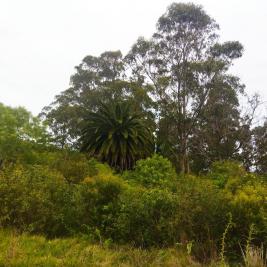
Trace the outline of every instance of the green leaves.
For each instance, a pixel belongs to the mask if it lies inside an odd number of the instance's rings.
[[[177,31],[177,24],[178,26],[184,29],[189,26],[197,30],[201,30],[206,29],[210,27],[219,27],[215,23],[205,12],[202,7],[194,4],[174,3],[169,6],[169,7],[166,13],[162,16],[160,18],[157,25],[159,30],[165,32],[169,32],[174,29],[178,34],[182,34],[182,32]]]
[[[255,166],[257,171],[261,173],[267,173],[267,118],[264,124],[264,125],[256,127],[253,131],[253,140],[255,145],[254,149],[255,151],[254,152]]]
[[[88,128],[92,132],[86,137],[93,145],[87,148],[90,154],[109,162],[112,166],[125,165],[132,166],[133,158],[142,158],[144,154],[137,144],[146,144],[146,137],[140,133],[142,127],[134,124],[138,117],[132,117],[119,105],[111,109],[102,107],[99,103],[117,103],[121,102],[130,104],[134,113],[142,113],[148,127],[151,131],[156,133],[157,145],[157,151],[172,161],[177,171],[181,173],[207,171],[213,161],[226,159],[239,159],[245,157],[244,161],[248,168],[252,166],[252,134],[250,130],[251,122],[256,106],[252,107],[252,112],[248,115],[243,112],[239,105],[239,98],[244,96],[244,86],[238,77],[232,76],[229,72],[234,60],[240,58],[243,53],[243,46],[237,41],[220,42],[218,32],[219,27],[215,20],[207,14],[201,6],[190,3],[173,3],[159,19],[154,33],[150,39],[140,37],[126,56],[119,51],[107,51],[98,56],[87,55],[76,68],[76,72],[71,77],[70,88],[58,95],[53,103],[43,110],[43,114],[54,136],[54,144],[62,148],[68,146],[74,149],[80,149],[85,144],[83,129]],[[95,124],[94,128],[87,119],[89,113],[91,119]],[[131,159],[125,159],[125,155],[131,155]],[[97,114],[101,109],[101,115]],[[106,155],[103,159],[100,155]],[[120,152],[116,154],[118,148]]]
[[[140,114],[133,112],[127,103],[123,102],[109,105],[101,104],[97,112],[88,114],[86,123],[87,124],[82,133],[81,141],[82,143],[82,150],[88,152],[90,155],[95,157],[102,161],[107,162],[113,167],[119,170],[131,169],[135,163],[135,161],[148,155],[153,152],[153,136],[149,128]]]
[[[127,180],[132,181],[135,183],[140,184],[148,188],[153,187],[159,187],[161,188],[174,186],[176,181],[177,176],[175,171],[170,161],[167,159],[155,153],[153,156],[142,160],[138,160],[136,165],[133,171],[126,172],[124,176]]]
[[[0,161],[15,161],[20,159],[23,160],[30,160],[33,156],[32,147],[36,145],[42,145],[44,146],[49,144],[49,136],[46,131],[46,127],[42,124],[38,118],[34,117],[27,111],[21,107],[15,108],[7,107],[0,103]]]
[[[243,50],[243,45],[236,41],[232,41],[232,42],[229,41],[222,44],[216,43],[211,49],[212,55],[216,57],[220,57],[229,58],[230,60],[238,58],[242,56]]]

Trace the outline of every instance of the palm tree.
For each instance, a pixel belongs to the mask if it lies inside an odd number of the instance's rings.
[[[101,104],[97,112],[88,114],[87,124],[82,133],[81,142],[82,140],[82,150],[97,158],[102,162],[106,162],[111,166],[121,171],[127,169],[131,169],[138,159],[144,158],[152,153],[154,148],[153,143],[153,135],[140,114],[131,111],[130,106],[126,103],[115,103],[117,104],[109,105]]]

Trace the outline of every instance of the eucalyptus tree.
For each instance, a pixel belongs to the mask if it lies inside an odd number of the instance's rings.
[[[82,151],[86,152],[91,156],[95,157],[102,162],[106,162],[111,166],[118,170],[122,170],[131,169],[134,165],[136,161],[150,155],[153,151],[153,134],[141,114],[132,111],[130,107],[127,103],[121,102],[123,103],[109,104],[110,105],[101,104],[97,112],[88,113],[86,121],[86,125],[83,130],[81,138],[82,146]]]
[[[238,42],[233,42],[219,43],[219,37],[217,33],[219,27],[213,19],[199,6],[193,4],[173,3],[167,10],[165,14],[159,18],[156,31],[149,41],[140,37],[127,56],[128,63],[131,68],[133,77],[139,81],[143,81],[148,84],[153,88],[153,98],[157,103],[157,110],[158,136],[159,150],[170,157],[175,161],[177,167],[182,173],[189,172],[189,144],[200,115],[213,88],[218,87],[218,84],[225,86],[233,86],[233,90],[237,92],[242,87],[236,78],[234,85],[232,82],[233,78],[227,72],[234,59],[241,57],[243,49],[242,45]]]
[[[54,102],[43,110],[43,114],[54,134],[55,141],[60,147],[68,144],[75,148],[79,148],[82,133],[88,113],[97,112],[99,108],[99,100],[104,103],[125,101],[131,104],[134,110],[142,113],[150,127],[157,137],[157,151],[171,159],[178,170],[183,173],[189,172],[191,166],[194,170],[207,168],[212,161],[222,159],[239,159],[242,153],[246,158],[246,165],[250,165],[251,135],[250,119],[241,116],[241,109],[239,103],[239,96],[244,94],[244,88],[239,79],[228,72],[234,60],[242,56],[243,48],[239,42],[233,41],[220,43],[218,31],[220,26],[201,7],[193,4],[173,3],[159,19],[157,24],[156,31],[150,39],[139,38],[127,55],[123,57],[120,51],[111,51],[103,53],[99,57],[91,56],[85,57],[80,65],[76,67],[76,73],[71,77],[70,88],[64,91],[56,98]]]
[[[254,160],[255,160],[254,164],[257,172],[267,174],[267,119],[264,124],[253,129],[253,133],[254,151]]]
[[[126,77],[125,64],[123,57],[120,51],[109,51],[102,53],[99,57],[93,56],[86,56],[76,68],[75,74],[71,76],[70,84],[70,88],[64,91],[56,97],[54,102],[48,106],[44,108],[40,115],[47,121],[54,135],[54,141],[58,146],[63,147],[66,145],[76,148],[80,148],[80,141],[81,132],[85,125],[85,120],[89,112],[97,111],[99,107],[99,102],[107,103],[111,101],[117,102],[122,101],[126,101],[130,102],[135,110],[145,113],[146,117],[150,119],[149,124],[153,126],[153,114],[151,111],[152,101],[148,94],[149,88],[143,87],[140,82],[132,81]]]
[[[216,86],[214,85],[208,96],[205,104],[200,113],[192,134],[189,146],[189,151],[191,162],[191,167],[194,172],[200,172],[198,171],[208,170],[211,165],[214,161],[231,160],[238,160],[240,147],[244,145],[240,142],[247,138],[247,136],[245,136],[246,124],[241,122],[242,118],[240,111],[238,95],[235,89],[238,85],[238,80],[234,77],[229,77],[228,84],[222,81],[221,85],[218,80]],[[239,88],[242,92],[242,87]]]

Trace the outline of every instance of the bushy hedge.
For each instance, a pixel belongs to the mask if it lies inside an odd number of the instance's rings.
[[[267,208],[266,204],[267,196],[266,182],[255,175],[247,173],[236,163],[223,162],[215,164],[210,174],[204,177],[186,176],[180,177],[176,175],[170,163],[165,159],[157,155],[139,162],[134,170],[122,175],[114,174],[110,168],[95,161],[89,161],[82,156],[74,156],[73,162],[62,155],[58,159],[46,160],[41,164],[22,165],[18,164],[7,166],[0,171],[0,226],[5,227],[13,227],[21,231],[45,234],[50,237],[71,235],[79,233],[85,234],[92,239],[101,242],[114,242],[122,244],[129,243],[136,246],[145,247],[157,246],[161,247],[166,246],[193,244],[192,249],[193,253],[203,259],[216,255],[220,249],[222,237],[231,216],[232,226],[226,235],[225,244],[227,253],[238,253],[242,245],[246,242],[249,230],[253,224],[253,243],[257,245],[262,243],[266,245],[267,229]]]

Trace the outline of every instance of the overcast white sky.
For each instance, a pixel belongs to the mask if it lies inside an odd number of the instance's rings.
[[[107,50],[120,50],[125,54],[136,40],[140,36],[150,37],[154,30],[156,22],[159,17],[173,1],[169,0],[21,0],[0,0],[0,102],[14,106],[23,106],[35,114],[39,113],[44,106],[52,102],[55,95],[68,87],[70,75],[74,73],[74,66],[78,65],[86,55],[98,55]],[[247,86],[247,91],[251,94],[258,91],[267,101],[267,0],[193,0],[179,2],[191,2],[203,5],[204,9],[220,24],[222,40],[238,40],[245,46],[245,52],[243,58],[238,60],[232,70],[233,73],[238,75]]]

